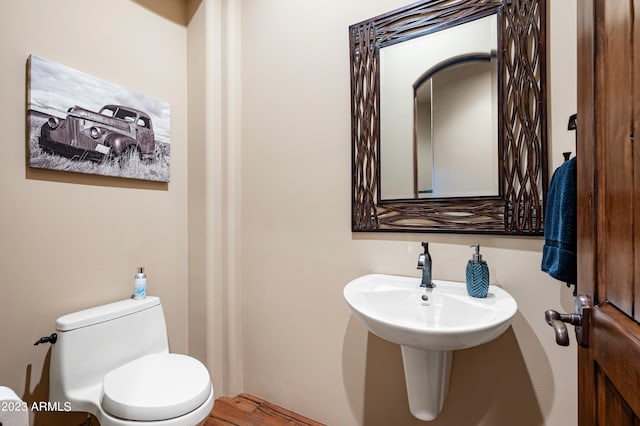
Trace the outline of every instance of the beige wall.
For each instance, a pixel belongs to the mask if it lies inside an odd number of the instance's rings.
[[[164,2],[113,0],[106,2],[28,0],[11,4],[0,19],[1,82],[0,125],[4,130],[4,152],[0,157],[1,251],[0,337],[4,351],[0,359],[0,385],[11,386],[28,401],[46,399],[47,348],[31,346],[36,339],[53,331],[54,318],[63,313],[128,296],[135,267],[143,263],[149,272],[149,292],[163,297],[172,350],[191,353],[208,363],[219,395],[247,391],[331,425],[416,425],[407,408],[399,347],[371,336],[351,315],[342,297],[342,288],[351,279],[370,272],[417,275],[415,266],[421,240],[431,241],[435,278],[462,280],[471,242],[480,242],[493,279],[514,295],[520,308],[512,329],[492,344],[455,353],[451,388],[444,412],[434,425],[576,424],[575,347],[558,348],[542,316],[545,309],[570,310],[571,292],[539,271],[542,239],[432,234],[352,234],[350,228],[350,154],[348,25],[406,4],[401,0],[356,0],[307,3],[293,0],[252,1],[204,0],[196,12],[193,0],[186,16],[195,15],[185,29],[183,9]],[[34,170],[25,167],[25,61],[30,52],[170,102],[172,109],[171,183],[166,186]],[[573,133],[566,132],[566,119],[575,109],[575,0],[550,0],[550,104],[551,164],[559,165],[562,151],[574,150]],[[115,40],[121,47],[128,38],[145,37],[149,51],[127,55],[123,66],[121,50],[105,48],[95,53],[95,41],[106,37],[110,22],[119,22]],[[110,223],[100,227],[95,219],[107,215]],[[144,221],[134,215],[144,211]]]
[[[434,160],[432,166],[434,197],[475,196],[499,195],[497,113],[497,88],[494,82],[497,77],[496,61],[473,62],[439,73],[432,78],[432,88],[433,121],[432,128]]]
[[[2,285],[0,296],[0,385],[10,386],[27,401],[47,400],[48,346],[32,346],[38,337],[53,333],[55,319],[61,314],[127,297],[131,294],[136,266],[145,265],[148,276],[148,292],[163,298],[171,348],[177,352],[187,352],[187,146],[186,29],[184,25],[157,15],[129,0],[116,0],[107,2],[27,0],[5,4],[0,19],[0,92],[0,126],[3,130],[3,148],[0,161],[0,278]],[[25,151],[26,60],[29,54],[35,54],[165,101],[171,104],[171,183],[159,184],[30,169],[26,166]],[[139,41],[145,48],[129,48],[132,40]],[[52,416],[38,415],[47,424],[53,424]]]
[[[348,25],[409,3],[403,0],[301,2],[296,0],[276,0],[268,2],[243,2],[242,41],[242,112],[242,281],[244,390],[332,425],[401,425],[422,424],[411,417],[407,406],[399,347],[368,335],[364,327],[352,317],[341,293],[346,282],[362,274],[377,272],[417,276],[416,263],[421,240],[431,241],[435,278],[463,280],[466,262],[472,253],[468,245],[479,241],[494,282],[505,287],[519,302],[519,312],[510,331],[491,344],[455,353],[451,388],[442,415],[431,425],[550,425],[576,424],[576,347],[558,348],[542,316],[546,309],[571,309],[570,290],[539,271],[543,239],[433,234],[353,234],[350,230],[350,130]],[[566,119],[575,109],[575,1],[550,0],[550,122],[552,155],[573,146],[573,133],[566,132]]]

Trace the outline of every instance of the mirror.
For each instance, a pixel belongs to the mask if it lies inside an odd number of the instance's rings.
[[[380,49],[380,191],[382,200],[471,196],[498,196],[497,75],[497,17],[496,14]]]
[[[352,231],[411,231],[541,235],[543,231],[543,209],[547,187],[545,65],[546,53],[545,0],[449,0],[441,1],[430,0],[419,2],[350,26],[352,130]]]

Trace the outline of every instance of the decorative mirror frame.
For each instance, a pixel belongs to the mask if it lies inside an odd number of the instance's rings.
[[[350,26],[352,138],[352,230],[356,232],[385,231],[507,234],[512,235],[542,235],[545,200],[548,183],[546,101],[546,0],[425,0]],[[379,49],[400,42],[464,23],[496,13],[499,25],[498,38],[498,120],[499,196],[393,200],[380,200],[380,136]]]

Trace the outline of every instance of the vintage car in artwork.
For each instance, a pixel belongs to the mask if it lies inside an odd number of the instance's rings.
[[[39,141],[40,146],[46,151],[58,154],[72,159],[83,160],[101,161],[107,158],[117,158],[125,154],[129,155],[135,152],[141,159],[150,160],[155,159],[155,141],[151,118],[146,113],[129,107],[118,105],[105,105],[97,113],[77,106],[68,109],[66,119],[51,117],[42,125]]]

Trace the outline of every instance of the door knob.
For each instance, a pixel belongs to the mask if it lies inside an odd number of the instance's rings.
[[[547,310],[545,313],[545,319],[548,324],[553,327],[555,334],[557,344],[563,346],[569,346],[569,340],[568,331],[565,322],[575,326],[582,326],[582,316],[578,314],[561,314],[554,310]]]
[[[577,340],[580,345],[588,348],[589,334],[588,326],[589,322],[588,309],[593,306],[591,298],[586,295],[578,295],[575,300],[575,313],[566,314],[558,312],[554,310],[547,310],[545,313],[545,320],[554,330],[557,344],[563,346],[569,346],[569,338],[566,324],[570,324],[574,326]]]

